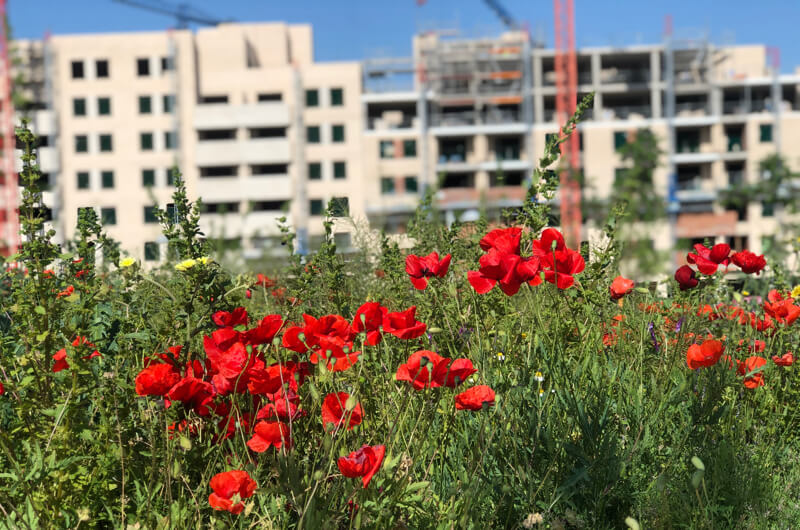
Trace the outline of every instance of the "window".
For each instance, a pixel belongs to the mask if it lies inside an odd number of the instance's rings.
[[[234,213],[238,213],[240,204],[239,202],[223,202],[207,203],[203,202],[202,205],[202,209],[203,213],[214,213],[219,214]]]
[[[158,243],[154,242],[145,242],[144,247],[144,257],[145,261],[158,261],[160,253]]]
[[[319,126],[307,126],[307,143],[320,143],[320,130]]]
[[[86,102],[85,98],[73,98],[73,116],[86,116]]]
[[[212,166],[208,167],[200,167],[200,177],[236,177],[238,174],[237,166]]]
[[[204,130],[198,130],[198,141],[215,140],[223,140],[236,139],[236,129],[208,129]]]
[[[98,114],[102,116],[103,115],[111,115],[111,109],[110,98],[106,97],[99,97],[98,100]]]
[[[84,79],[84,68],[83,61],[71,61],[71,71],[73,79]]]
[[[88,172],[77,172],[77,189],[89,189],[90,185],[90,176]]]
[[[764,143],[768,142],[772,142],[773,137],[772,136],[772,124],[761,124],[759,129],[760,131],[760,142]]]
[[[96,78],[109,78],[109,69],[108,60],[102,59],[100,60],[96,60],[95,64],[96,70]]]
[[[75,149],[76,153],[84,153],[88,152],[88,137],[85,135],[75,135]]]
[[[393,178],[389,177],[381,177],[381,194],[384,195],[395,194],[395,182]]]
[[[381,140],[380,143],[380,158],[389,159],[394,158],[394,142],[390,140]]]
[[[166,176],[167,186],[172,186],[174,185],[175,175],[176,168],[172,167],[173,168],[167,168],[165,172]]]
[[[344,125],[332,125],[332,141],[338,143],[345,141],[345,134]]]
[[[330,102],[331,106],[343,106],[343,88],[330,88]]]
[[[150,75],[150,67],[148,58],[139,58],[136,60],[137,68],[137,75],[140,77],[145,77]]]
[[[321,180],[322,176],[322,170],[321,163],[318,162],[308,163],[308,180]]]
[[[159,222],[156,213],[157,209],[156,206],[145,206],[143,210],[144,216],[144,222],[150,224]]]
[[[258,128],[249,128],[248,130],[250,138],[286,138],[286,128],[282,127],[260,127]]]
[[[257,102],[277,102],[282,101],[282,93],[259,93],[257,96]]]
[[[177,224],[179,221],[177,210],[174,203],[168,203],[165,210],[167,220],[170,225]]]
[[[112,206],[107,208],[101,208],[101,223],[104,225],[116,225],[117,223],[116,214],[116,210]]]
[[[153,150],[153,133],[140,133],[140,149],[143,151],[148,151]]]
[[[404,178],[404,187],[406,193],[418,193],[418,182],[417,177],[413,176],[408,176]]]
[[[161,61],[161,71],[164,72],[169,71],[174,69],[173,66],[173,62],[171,57],[162,57],[160,63]]]
[[[275,200],[271,201],[250,201],[250,210],[254,212],[264,211],[275,212],[280,212],[286,202],[281,200]]]
[[[403,153],[404,157],[417,157],[416,148],[416,141],[412,139],[410,140],[403,140]]]
[[[628,168],[615,168],[614,179],[615,184],[617,183],[621,183],[626,177],[628,172]]]
[[[314,89],[308,89],[305,93],[305,99],[307,107],[315,107],[319,106],[319,101],[318,90]]]
[[[175,94],[166,94],[162,96],[163,108],[163,113],[172,113],[175,105]]]
[[[346,179],[346,162],[342,161],[338,161],[333,163],[333,167],[334,179]]]
[[[175,149],[177,146],[177,134],[173,131],[167,131],[164,133],[165,143],[165,149]]]
[[[200,104],[213,104],[228,103],[228,95],[213,95],[211,96],[204,96],[200,97]]]
[[[255,176],[268,175],[288,175],[288,164],[255,164],[250,166],[251,171],[251,175]]]
[[[100,152],[110,152],[113,150],[112,139],[112,134],[102,134],[99,136],[100,142]]]
[[[151,96],[139,96],[138,100],[139,102],[139,114],[151,114],[152,110]]]
[[[113,171],[108,170],[101,172],[101,176],[102,188],[107,189],[114,188],[114,175]]]
[[[155,169],[142,169],[142,185],[145,187],[153,187],[155,184]]]
[[[773,217],[775,212],[775,202],[762,202],[762,217]]]
[[[615,131],[614,134],[614,149],[617,150],[627,144],[627,133],[623,131]]]
[[[331,201],[330,209],[332,217],[344,217],[349,216],[349,201],[347,197],[334,197]]]
[[[315,216],[322,215],[323,211],[323,201],[320,199],[311,199],[309,202],[309,207],[310,215]]]

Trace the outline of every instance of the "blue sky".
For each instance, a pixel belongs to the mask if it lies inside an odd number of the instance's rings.
[[[194,7],[219,18],[240,21],[282,21],[313,24],[315,40],[315,56],[317,60],[355,60],[375,55],[410,55],[411,37],[419,28],[442,27],[457,27],[468,35],[497,33],[501,27],[495,16],[481,0],[427,0],[422,7],[414,0],[187,0]],[[728,0],[724,2],[713,0],[575,0],[577,45],[618,45],[660,42],[666,15],[671,13],[676,30],[707,31],[715,43],[762,43],[780,47],[782,60],[782,70],[792,72],[800,62],[800,42],[797,38],[800,2],[793,0]],[[54,34],[150,30],[166,29],[174,24],[172,19],[107,0],[10,0],[9,13],[14,36],[24,38],[41,38],[48,29]],[[521,21],[528,21],[533,32],[541,29],[548,43],[552,45],[553,31],[552,1],[548,0],[504,0],[505,7]]]

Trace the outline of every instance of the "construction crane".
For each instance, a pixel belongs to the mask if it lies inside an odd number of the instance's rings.
[[[174,4],[158,0],[112,0],[115,2],[161,14],[174,17],[176,20],[176,29],[187,29],[191,22],[203,25],[215,26],[226,21],[207,14],[197,9],[186,3]]]
[[[574,16],[574,0],[554,0],[555,38],[556,106],[557,123],[562,124],[575,112],[577,102],[577,65],[575,47]],[[577,132],[573,132],[560,146],[563,163],[560,169],[560,204],[561,226],[568,244],[575,248],[581,243],[581,227],[582,223],[580,187],[576,178],[579,164],[579,140]]]
[[[511,30],[520,30],[521,27],[509,12],[504,7],[501,3],[495,0],[484,0],[484,3],[496,14],[503,24]]]

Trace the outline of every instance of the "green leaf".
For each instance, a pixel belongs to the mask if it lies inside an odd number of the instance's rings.
[[[45,315],[46,313],[45,307],[38,305],[34,308],[34,312],[41,315]]]
[[[694,455],[691,459],[692,464],[693,464],[696,469],[701,471],[705,471],[704,463],[702,461],[699,457],[695,456]]]

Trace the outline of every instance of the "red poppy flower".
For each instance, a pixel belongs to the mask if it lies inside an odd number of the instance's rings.
[[[248,321],[248,317],[246,309],[243,307],[237,307],[232,312],[222,311],[218,311],[212,315],[212,319],[215,324],[220,327],[234,327],[238,325],[247,325]]]
[[[617,276],[612,282],[609,288],[611,299],[616,300],[620,299],[633,290],[635,283],[633,280],[627,279],[622,276]]]
[[[379,302],[366,302],[359,307],[355,314],[352,324],[352,328],[355,333],[366,332],[366,344],[370,346],[374,346],[381,342],[382,338],[381,331],[381,326],[388,312],[386,308],[382,307]]]
[[[567,289],[574,284],[573,275],[582,272],[585,267],[585,261],[578,251],[567,248],[563,236],[557,229],[547,228],[542,233],[540,239],[532,241],[532,249],[533,255],[538,257],[541,263],[541,267],[544,271],[544,280],[554,284],[560,289]]]
[[[792,352],[788,352],[781,356],[776,355],[772,357],[773,362],[777,365],[782,366],[791,366],[794,361],[794,357]]]
[[[495,402],[495,393],[488,385],[479,385],[470,388],[463,392],[455,396],[455,408],[461,410],[471,410],[476,411],[486,407],[494,406]]]
[[[183,378],[170,389],[166,397],[173,401],[179,401],[183,403],[185,407],[193,409],[199,416],[207,416],[210,414],[209,407],[212,403],[215,393],[211,384],[195,377],[188,376]]]
[[[749,373],[759,369],[766,365],[767,360],[759,356],[752,356],[739,364],[737,371],[739,375],[746,376],[744,380],[744,385],[746,388],[753,389],[764,385],[763,372],[761,371],[750,376],[747,376]]]
[[[57,299],[62,297],[66,297],[72,295],[74,292],[74,286],[70,285],[64,290],[59,292],[56,296]]]
[[[712,366],[718,362],[724,349],[722,342],[717,340],[707,340],[700,344],[692,344],[687,351],[687,364],[690,369],[694,370],[703,367],[708,367]]]
[[[749,274],[755,274],[760,275],[760,272],[766,267],[766,261],[763,255],[758,255],[748,250],[742,250],[744,251],[734,253],[731,258],[734,264],[741,268],[742,272]]]
[[[259,453],[264,452],[272,446],[278,449],[285,445],[286,449],[291,448],[292,444],[289,425],[279,421],[260,421],[254,425],[254,433],[251,439],[247,441],[247,446],[252,450]]]
[[[479,242],[480,248],[487,252],[492,248],[504,254],[508,253],[515,254],[519,254],[520,250],[521,228],[516,227],[501,229],[495,229],[486,234]]]
[[[303,353],[319,345],[325,339],[335,342],[351,341],[354,335],[349,322],[339,315],[326,315],[317,319],[304,313],[304,326],[290,326],[283,335],[283,346],[299,353]]]
[[[396,373],[396,380],[410,382],[415,390],[420,390],[424,388],[432,388],[441,386],[449,364],[451,359],[443,358],[434,352],[426,350],[421,350],[411,354],[406,363],[399,366]]]
[[[383,326],[384,331],[389,333],[403,340],[408,340],[417,338],[425,332],[427,325],[415,319],[416,306],[412,306],[405,311],[389,313],[384,317]]]
[[[790,325],[800,317],[800,306],[793,305],[794,299],[792,298],[786,298],[768,302],[764,302],[763,306],[766,313],[777,321],[786,325]]]
[[[63,348],[55,353],[52,357],[55,362],[53,364],[51,369],[54,374],[70,367],[66,360],[67,354],[66,349]]]
[[[479,259],[480,269],[477,271],[468,271],[468,280],[478,294],[484,294],[490,291],[498,282],[502,291],[508,296],[516,294],[523,283],[528,283],[532,285],[537,285],[541,282],[539,258],[535,257],[524,258],[514,253],[505,253],[491,247],[487,253]]]
[[[351,478],[362,477],[363,487],[367,488],[375,473],[379,470],[384,458],[386,449],[384,445],[371,446],[367,445],[363,445],[361,449],[351,452],[347,457],[340,457],[337,461],[337,465],[342,475]]]
[[[346,403],[350,396],[347,392],[329,393],[325,398],[322,405],[322,418],[323,424],[327,429],[327,425],[332,424],[337,431],[341,425],[347,420],[347,430],[351,430],[362,422],[363,416],[363,411],[360,403],[356,403],[354,407],[351,411],[346,411]]]
[[[676,270],[675,275],[675,279],[678,283],[682,291],[696,287],[699,282],[693,269],[687,265],[683,265]]]
[[[5,391],[4,386],[2,382],[0,382],[0,396],[4,395]]]
[[[209,497],[209,505],[216,510],[226,511],[236,514],[242,513],[244,506],[241,500],[251,497],[257,488],[257,484],[246,471],[240,470],[234,470],[220,473],[210,479],[210,486],[213,491]]]
[[[696,252],[687,254],[687,262],[698,265],[698,270],[705,275],[712,275],[716,272],[720,264],[727,266],[730,262],[729,255],[731,250],[729,245],[722,243],[715,245],[710,249],[701,244],[695,244],[694,248]]]
[[[275,286],[276,284],[275,280],[271,279],[264,274],[258,273],[257,275],[257,279],[254,285],[257,286],[261,286],[267,289]]]
[[[160,363],[156,364],[151,364],[142,370],[135,379],[135,389],[137,394],[141,396],[153,395],[162,396],[166,395],[169,391],[181,378],[180,374],[176,372],[173,365],[168,363]]]
[[[412,254],[406,257],[405,268],[406,272],[409,276],[414,287],[419,290],[424,290],[427,286],[428,278],[435,277],[441,278],[445,276],[448,270],[452,256],[449,253],[440,260],[438,253],[433,252],[427,256],[421,257]]]
[[[271,343],[276,335],[283,325],[283,320],[281,316],[276,314],[266,316],[259,322],[257,326],[244,332],[243,340],[246,344],[257,345]]]
[[[296,387],[297,385],[294,378],[294,373],[287,365],[276,363],[264,368],[263,361],[257,361],[248,372],[248,378],[247,387],[251,394],[273,394],[278,392],[287,384]]]
[[[447,387],[454,388],[466,381],[468,377],[477,372],[470,359],[460,358],[452,361],[450,365],[446,367],[443,374],[441,369],[434,373],[434,377],[442,385]]]
[[[299,408],[300,397],[292,390],[281,389],[280,391],[274,394],[267,394],[266,396],[269,402],[257,411],[256,419],[276,420],[287,421],[306,415],[306,411]]]

